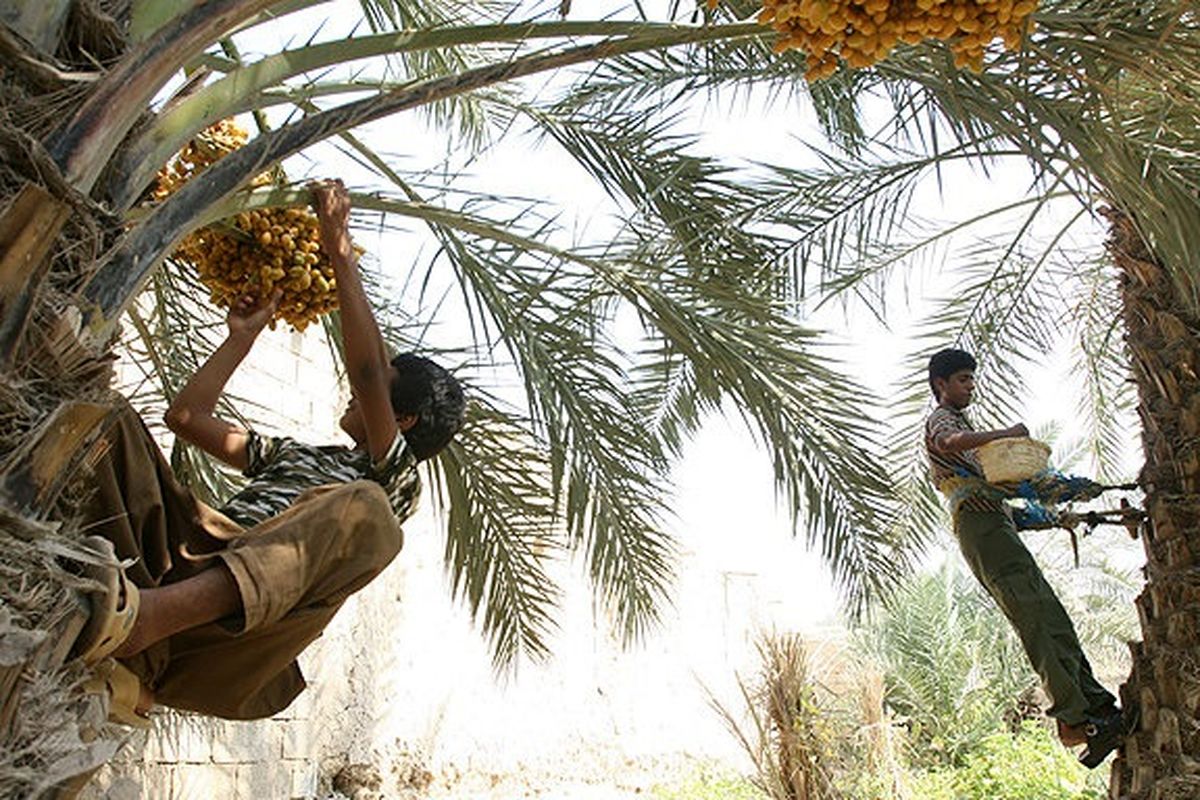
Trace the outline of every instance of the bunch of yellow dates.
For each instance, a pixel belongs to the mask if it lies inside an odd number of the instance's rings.
[[[243,297],[270,298],[277,289],[282,293],[275,317],[302,331],[319,316],[337,307],[336,283],[330,261],[321,249],[317,216],[309,208],[265,208],[238,213],[233,217],[190,234],[181,241],[171,257],[194,268],[216,306],[227,308]],[[152,196],[158,201],[168,196],[202,170],[248,141],[248,132],[226,119],[199,133],[159,175]],[[270,185],[274,179],[267,173],[254,179],[252,186]]]
[[[1020,47],[1029,16],[1036,8],[1037,0],[764,0],[758,22],[771,25],[780,35],[775,47],[777,52],[798,48],[807,55],[806,78],[810,80],[825,78],[835,72],[840,60],[853,68],[867,67],[885,58],[899,42],[914,44],[930,39],[944,40],[954,53],[955,65],[978,71],[982,69],[985,47],[999,37],[1010,50]]]

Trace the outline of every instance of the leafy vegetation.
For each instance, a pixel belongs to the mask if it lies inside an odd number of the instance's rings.
[[[968,574],[951,562],[936,573],[916,576],[902,587],[883,614],[859,634],[859,647],[877,664],[885,679],[885,701],[896,722],[906,727],[909,762],[919,768],[958,766],[990,736],[1023,714],[1019,701],[1035,688],[1035,679],[1006,619]]]
[[[1073,753],[1060,745],[1049,721],[1040,714],[1036,680],[1009,625],[984,593],[954,560],[939,569],[915,576],[903,584],[886,608],[859,628],[843,653],[824,668],[809,656],[810,649],[796,634],[765,635],[758,646],[760,669],[753,678],[741,680],[743,706],[737,709],[716,707],[756,768],[751,781],[771,800],[909,800],[1042,800],[1096,800],[1103,796],[1103,777],[1080,766]],[[1104,597],[1112,588],[1101,572],[1081,586],[1084,598]],[[1097,616],[1087,601],[1078,618],[1085,623]],[[1089,633],[1102,629],[1084,623],[1079,629]],[[1097,643],[1085,635],[1085,647],[1091,652]],[[1052,577],[1061,578],[1062,572],[1051,567]]]
[[[765,796],[749,781],[743,777],[708,768],[701,768],[695,773],[675,783],[653,786],[648,795],[655,800],[766,800]]]
[[[1039,800],[1102,800],[1107,794],[1091,772],[1078,763],[1071,753],[1061,746],[1047,726],[1026,720],[1016,732],[995,733],[982,740],[977,747],[967,753],[962,767],[952,770],[936,770],[919,775],[913,783],[913,796],[927,800]]]

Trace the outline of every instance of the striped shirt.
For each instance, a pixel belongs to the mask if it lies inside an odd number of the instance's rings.
[[[323,485],[347,483],[363,479],[374,480],[384,488],[398,521],[402,522],[415,511],[421,487],[415,458],[399,430],[392,445],[378,462],[372,463],[368,452],[338,445],[318,446],[301,443],[286,437],[270,437],[251,431],[247,447],[247,465],[243,473],[251,482],[227,502],[220,510],[241,526],[251,527],[283,512],[307,489]]]
[[[930,476],[934,485],[940,489],[947,480],[953,478],[970,478],[984,480],[982,467],[974,450],[966,450],[955,453],[943,453],[935,450],[934,443],[938,437],[957,432],[970,432],[975,430],[963,411],[944,405],[939,405],[928,417],[925,424],[925,447],[929,462]],[[967,496],[959,506],[959,510],[974,511],[994,511],[1003,510],[1003,504],[997,500],[979,496]]]

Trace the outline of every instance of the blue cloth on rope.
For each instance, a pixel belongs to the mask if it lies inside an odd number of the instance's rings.
[[[1035,501],[1026,501],[1025,506],[1012,509],[1012,517],[1017,530],[1038,529],[1058,525],[1058,516],[1054,511]]]
[[[1085,477],[1067,475],[1054,469],[1046,469],[1017,484],[1012,496],[1024,500],[1043,504],[1056,505],[1063,503],[1092,500],[1099,496],[1106,490],[1105,486]]]
[[[1086,477],[1067,475],[1054,469],[1046,469],[1019,483],[990,484],[960,469],[958,479],[950,494],[951,511],[956,511],[960,503],[969,496],[985,497],[996,500],[1015,499],[1023,501],[1023,506],[1010,508],[1016,528],[1020,529],[1052,527],[1058,524],[1059,514],[1054,507],[1066,503],[1090,500],[1100,496],[1107,487]]]

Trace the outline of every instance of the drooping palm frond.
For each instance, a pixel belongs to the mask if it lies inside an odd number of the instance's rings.
[[[399,201],[377,201],[377,206],[424,218],[442,249],[442,256],[455,272],[481,348],[499,345],[506,349],[521,378],[534,431],[549,447],[547,486],[572,541],[586,544],[590,573],[625,637],[636,638],[655,617],[657,605],[665,596],[672,546],[660,523],[665,501],[664,461],[656,441],[645,437],[629,419],[623,397],[624,373],[615,360],[616,353],[593,309],[594,294],[588,286],[582,258],[519,235],[517,219],[503,224],[466,214]]]
[[[524,117],[572,156],[614,200],[620,227],[613,240],[588,247],[564,245],[553,214],[482,194],[456,207],[448,175],[430,170],[418,196],[376,154],[357,147],[358,157],[404,193],[387,211],[423,221],[440,252],[421,280],[444,287],[448,272],[482,351],[506,352],[520,374],[534,438],[548,445],[550,481],[572,542],[588,547],[592,572],[626,633],[641,629],[640,615],[664,592],[662,578],[647,577],[666,563],[671,543],[657,534],[665,499],[660,486],[665,462],[700,416],[729,398],[774,452],[780,489],[832,561],[848,564],[839,575],[858,598],[863,574],[881,575],[901,561],[886,556],[899,540],[886,485],[875,462],[878,435],[854,383],[838,378],[828,354],[794,318],[810,264],[821,288],[860,289],[868,304],[886,297],[880,288],[910,251],[941,239],[927,232],[884,248],[876,241],[914,220],[908,208],[916,178],[954,162],[1019,153],[1034,163],[1042,184],[1084,198],[1096,183],[1075,168],[1076,138],[1050,133],[1018,148],[1011,139],[1032,118],[1050,127],[1066,119],[1103,120],[1104,102],[1081,106],[1065,68],[1043,53],[1095,55],[1116,45],[1096,38],[1063,4],[1048,3],[1048,26],[1023,57],[997,56],[995,77],[956,74],[939,44],[903,49],[878,69],[841,74],[810,89],[818,119],[835,144],[858,155],[856,185],[828,158],[825,176],[775,170],[771,179],[749,179],[727,160],[694,155],[695,138],[663,121],[669,111],[713,88],[749,86],[752,75],[779,93],[795,91],[802,57],[770,54],[770,34],[751,22],[691,27],[694,12],[677,3],[666,15],[687,25],[647,23],[641,31],[563,29],[530,44],[479,31],[504,29],[515,7],[394,9],[375,20],[396,19],[416,37],[459,36],[462,58],[510,58],[503,66],[417,64],[438,48],[415,47],[396,73],[363,72],[389,93],[322,110],[327,91],[360,87],[354,73],[321,78],[282,71],[254,91],[289,92],[309,117],[283,126],[237,164],[218,165],[208,176],[212,190],[188,204],[178,197],[171,213],[216,218],[219,199],[261,166],[362,121],[551,67],[561,69],[553,100],[498,97],[496,107]],[[993,354],[1018,345],[1036,354],[1047,347],[1045,320],[1063,298],[1034,296],[1048,285],[1061,248],[1013,238],[980,244],[972,263],[993,262],[964,288],[977,307],[951,303],[938,321],[938,331]],[[872,89],[891,99],[910,137],[888,151],[871,150],[872,137],[901,126],[862,125],[859,94]],[[632,348],[614,332],[613,319],[632,308],[644,326]],[[980,108],[1010,98],[1019,123],[992,124]],[[410,75],[426,82],[408,98],[396,82]],[[590,36],[609,36],[605,47],[566,49]],[[163,208],[158,237],[182,231]],[[713,19],[745,19],[751,9],[731,6]],[[1015,372],[996,371],[996,387],[1019,386]],[[913,518],[929,520],[928,489],[913,494],[925,499]],[[1149,47],[1147,36],[1128,34],[1127,48]],[[633,408],[630,431],[614,427]],[[549,34],[552,23],[532,21],[529,27]]]
[[[445,508],[448,522],[446,558],[456,596],[465,598],[473,614],[482,615],[483,630],[491,641],[495,667],[511,666],[521,654],[536,659],[548,654],[546,638],[554,626],[553,611],[560,592],[547,571],[547,562],[560,558],[564,545],[557,529],[558,515],[552,501],[546,451],[528,440],[527,423],[484,403],[477,397],[471,404],[466,426],[457,438],[437,459],[438,497]]]
[[[1072,359],[1072,371],[1085,388],[1078,411],[1087,428],[1086,441],[1091,463],[1100,481],[1129,480],[1122,465],[1131,449],[1132,437],[1127,423],[1135,408],[1136,392],[1130,380],[1129,356],[1119,329],[1120,307],[1117,282],[1108,264],[1098,260],[1079,269],[1083,285],[1073,309],[1072,317],[1076,331],[1076,357]]]
[[[974,405],[980,422],[987,427],[1002,427],[1001,420],[1018,418],[1022,405],[1021,400],[1028,392],[1027,376],[1032,366],[1051,351],[1056,340],[1057,322],[1066,312],[1065,299],[1060,292],[1065,275],[1043,268],[1039,257],[1014,263],[1011,269],[995,269],[996,249],[994,245],[984,249],[979,261],[958,263],[956,270],[964,278],[927,321],[921,337],[939,347],[952,343],[974,354],[980,363],[981,391]]]
[[[641,398],[662,398],[647,404],[647,415],[670,440],[695,430],[701,418],[698,412],[720,410],[724,398],[771,453],[777,487],[798,528],[805,528],[810,543],[819,548],[854,613],[889,590],[904,567],[904,555],[887,536],[890,487],[876,460],[873,445],[880,436],[869,416],[869,393],[835,371],[836,356],[820,345],[816,334],[774,311],[756,295],[733,290],[720,294],[677,275],[644,282],[634,273],[627,298],[639,309],[650,342],[657,342],[641,372]]]
[[[722,397],[728,397],[774,454],[780,488],[792,509],[820,547],[856,606],[886,589],[903,560],[879,532],[887,483],[872,461],[869,443],[875,435],[863,406],[866,399],[861,388],[847,382],[826,366],[830,357],[815,344],[817,335],[769,308],[751,280],[735,280],[729,270],[721,283],[710,276],[690,277],[687,262],[626,262],[609,251],[604,259],[557,249],[517,235],[511,227],[424,204],[364,198],[359,205],[422,218],[438,227],[487,238],[506,247],[519,247],[527,255],[540,253],[565,262],[592,285],[589,303],[604,297],[632,306],[642,318],[647,345],[640,354],[630,354],[639,390],[619,413],[630,430],[655,433],[652,439],[674,447],[698,425],[699,411],[716,409]],[[540,325],[531,314],[545,299],[535,299],[523,303],[525,325]],[[493,299],[481,300],[477,317],[490,318]],[[572,269],[559,264],[556,275],[568,278]],[[552,284],[538,283],[542,296],[552,291]],[[641,242],[633,242],[630,251],[637,253]],[[538,339],[556,341],[543,332]]]
[[[995,53],[982,73],[959,72],[927,50],[903,50],[873,71],[864,71],[864,79],[886,90],[910,133],[922,131],[918,123],[925,120],[926,142],[948,134],[961,142],[978,142],[984,131],[1021,150],[1032,163],[1051,174],[1068,177],[1067,184],[1087,206],[1097,193],[1131,213],[1166,264],[1186,264],[1194,260],[1200,238],[1193,226],[1181,224],[1197,210],[1197,172],[1191,156],[1200,109],[1196,94],[1200,25],[1183,7],[1170,2],[1130,4],[1108,0],[1101,2],[1045,2],[1036,16],[1038,27],[1021,53]]]
[[[942,498],[930,480],[925,452],[925,437],[924,422],[930,411],[931,397],[924,380],[925,357],[910,360],[914,365],[900,381],[889,398],[888,420],[891,430],[884,451],[884,462],[894,484],[897,504],[892,519],[891,537],[899,550],[920,552],[950,528]]]
[[[1174,2],[1131,4],[1112,1],[1046,0],[1035,17],[1039,26],[1020,53],[991,52],[984,72],[976,74],[954,68],[948,49],[937,43],[901,47],[873,69],[846,70],[812,86],[809,96],[828,139],[852,156],[888,137],[935,157],[955,150],[974,151],[983,159],[1000,152],[1019,152],[1039,171],[1062,184],[1088,206],[1099,192],[1136,214],[1143,231],[1169,263],[1192,263],[1197,245],[1195,229],[1182,221],[1194,217],[1198,203],[1195,159],[1191,157],[1200,106],[1196,94],[1200,34],[1195,18]],[[605,65],[598,87],[581,89],[578,96],[609,112],[646,101],[641,94],[622,94],[619,87],[668,82],[673,74],[707,74],[714,82],[756,70],[769,85],[782,65],[798,66],[799,62],[773,56],[759,39],[724,42],[718,47],[735,50],[743,63],[724,72],[703,61],[715,48],[670,51],[674,64],[617,58]],[[889,99],[895,112],[892,119],[866,125],[856,98],[873,96]],[[668,99],[689,97],[683,90]]]
[[[878,532],[888,484],[870,456],[873,432],[862,389],[840,378],[826,367],[830,355],[810,348],[815,336],[786,317],[786,285],[771,268],[783,243],[771,235],[757,234],[741,226],[755,200],[720,162],[689,155],[686,143],[640,117],[611,124],[601,120],[557,117],[531,110],[530,114],[628,210],[621,228],[629,232],[599,257],[583,261],[599,294],[630,304],[643,320],[648,349],[633,363],[641,363],[639,396],[646,417],[667,447],[675,447],[698,423],[699,411],[716,409],[722,397],[729,397],[774,455],[778,485],[788,505],[830,562],[855,607],[885,589],[903,561]]]
[[[695,138],[674,133],[668,124],[647,114],[635,114],[611,120],[530,110],[538,129],[554,139],[616,202],[627,260],[661,266],[665,273],[685,275],[723,289],[736,283],[749,294],[759,293],[764,298],[777,298],[783,285],[772,268],[780,245],[773,236],[747,227],[754,198],[729,164],[714,158],[693,154]]]

